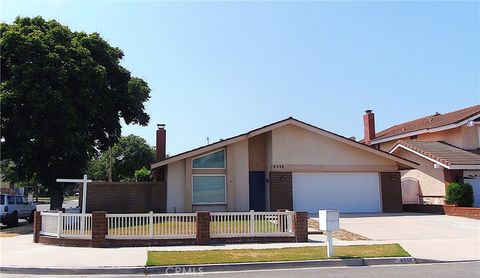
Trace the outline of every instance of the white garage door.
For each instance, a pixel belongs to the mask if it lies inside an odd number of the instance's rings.
[[[377,173],[294,173],[292,182],[293,184],[293,206],[294,210],[307,211],[310,213],[318,213],[318,209],[337,209],[341,212],[381,212],[379,177]]]

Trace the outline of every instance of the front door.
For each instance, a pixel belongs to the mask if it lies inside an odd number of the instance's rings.
[[[464,182],[472,185],[474,200],[473,207],[480,207],[480,171],[464,171]]]
[[[249,171],[249,200],[250,210],[261,211],[265,211],[266,207],[265,206],[265,171]]]

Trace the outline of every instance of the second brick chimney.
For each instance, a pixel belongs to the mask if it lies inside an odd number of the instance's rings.
[[[157,161],[162,160],[166,158],[166,133],[165,124],[157,124],[158,130],[157,128],[156,135],[156,159]]]
[[[372,110],[366,110],[363,118],[364,122],[364,143],[368,145],[370,145],[370,141],[374,139],[375,137],[375,121],[374,114]]]

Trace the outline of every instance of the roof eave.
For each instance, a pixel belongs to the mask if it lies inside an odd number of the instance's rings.
[[[288,118],[271,124],[270,124],[248,132],[243,134],[238,135],[209,145],[204,146],[188,151],[179,154],[165,159],[154,163],[151,165],[151,169],[153,169],[164,166],[168,164],[194,156],[198,155],[221,148],[226,146],[249,138],[260,134],[279,127],[292,123],[296,121],[291,117]]]
[[[450,169],[455,170],[480,170],[480,164],[471,164],[467,165],[457,164],[452,164],[450,167]]]
[[[378,144],[391,141],[400,139],[406,137],[417,135],[425,133],[430,133],[442,131],[462,126],[466,124],[470,121],[473,120],[479,116],[479,114],[477,113],[459,122],[442,126],[428,129],[422,129],[414,131],[404,133],[387,137],[384,137],[380,139],[374,139],[370,141],[370,144]]]
[[[401,143],[403,143],[404,142],[399,142],[394,146],[390,152],[391,153],[395,152],[398,148],[401,148],[421,157],[426,159],[446,169],[453,170],[480,170],[480,164],[458,164],[441,161],[437,159],[435,159],[419,152]]]
[[[306,129],[313,132],[364,150],[370,152],[374,153],[380,156],[395,161],[402,169],[414,169],[419,165],[414,162],[395,155],[349,139],[340,135],[290,117],[286,119],[251,131],[216,143],[185,152],[152,164],[150,169],[153,169],[164,166],[171,163],[210,151],[224,147],[227,145],[249,138],[285,125],[292,124]]]

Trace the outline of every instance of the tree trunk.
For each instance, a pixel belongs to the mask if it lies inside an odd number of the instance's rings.
[[[62,208],[63,201],[64,199],[63,192],[62,188],[61,188],[57,186],[52,186],[49,188],[50,202],[50,210],[58,210]]]

